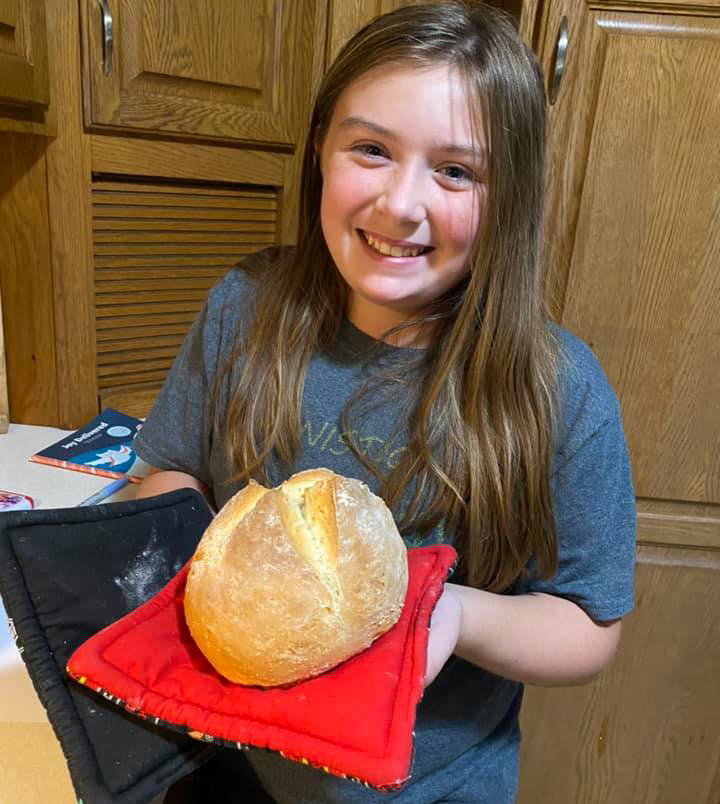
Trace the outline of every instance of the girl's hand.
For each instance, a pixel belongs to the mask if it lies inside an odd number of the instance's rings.
[[[462,609],[459,597],[453,590],[451,585],[445,584],[443,592],[438,600],[431,617],[428,641],[426,671],[424,681],[425,688],[432,683],[456,648],[462,620]]]

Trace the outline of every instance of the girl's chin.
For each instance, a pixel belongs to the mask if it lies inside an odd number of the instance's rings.
[[[387,278],[383,277],[368,281],[360,282],[351,287],[353,291],[373,304],[390,307],[400,310],[413,309],[421,304],[418,300],[421,295],[410,288],[408,279]]]

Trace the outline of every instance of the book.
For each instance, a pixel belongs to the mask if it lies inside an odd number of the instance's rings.
[[[111,408],[107,408],[84,426],[30,457],[30,461],[112,478],[121,478],[126,476],[130,482],[140,482],[147,473],[148,465],[138,457],[133,446],[133,439],[143,424],[142,420],[117,411]]]

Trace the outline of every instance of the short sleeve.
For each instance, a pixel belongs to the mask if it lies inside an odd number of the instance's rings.
[[[620,618],[632,610],[635,557],[635,505],[629,464],[623,431],[619,417],[602,425],[558,471],[552,482],[553,503],[558,538],[559,560],[557,574],[549,582],[537,581],[532,584],[532,591],[542,591],[568,598],[582,607],[593,619],[601,621]]]
[[[133,444],[142,459],[160,469],[181,471],[192,475],[209,485],[209,458],[212,415],[210,398],[212,379],[216,370],[215,359],[208,352],[206,341],[208,307],[206,303],[188,333],[149,414]]]
[[[630,465],[618,402],[596,360],[584,345],[574,339],[575,362],[566,392],[561,442],[558,446],[551,477],[551,492],[558,543],[558,567],[554,576],[546,581],[532,576],[522,580],[515,591],[531,591],[548,593],[569,599],[584,609],[593,620],[604,621],[620,618],[632,610],[635,563],[636,523],[635,502]]]
[[[160,469],[186,472],[213,488],[218,478],[217,455],[223,452],[219,443],[213,451],[215,411],[213,396],[217,374],[224,366],[250,318],[254,294],[251,286],[243,271],[236,268],[232,270],[211,289],[206,302],[185,338],[162,388],[134,443],[138,454],[148,463]],[[226,401],[228,382],[226,377],[219,388],[219,398]],[[220,419],[224,416],[221,403]]]

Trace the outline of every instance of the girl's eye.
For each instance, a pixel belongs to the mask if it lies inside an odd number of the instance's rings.
[[[382,158],[386,156],[384,150],[376,144],[367,143],[354,146],[353,150],[363,156],[371,158]]]
[[[453,184],[463,184],[471,182],[474,177],[471,171],[464,167],[459,165],[449,165],[440,169],[441,174],[450,180]]]

